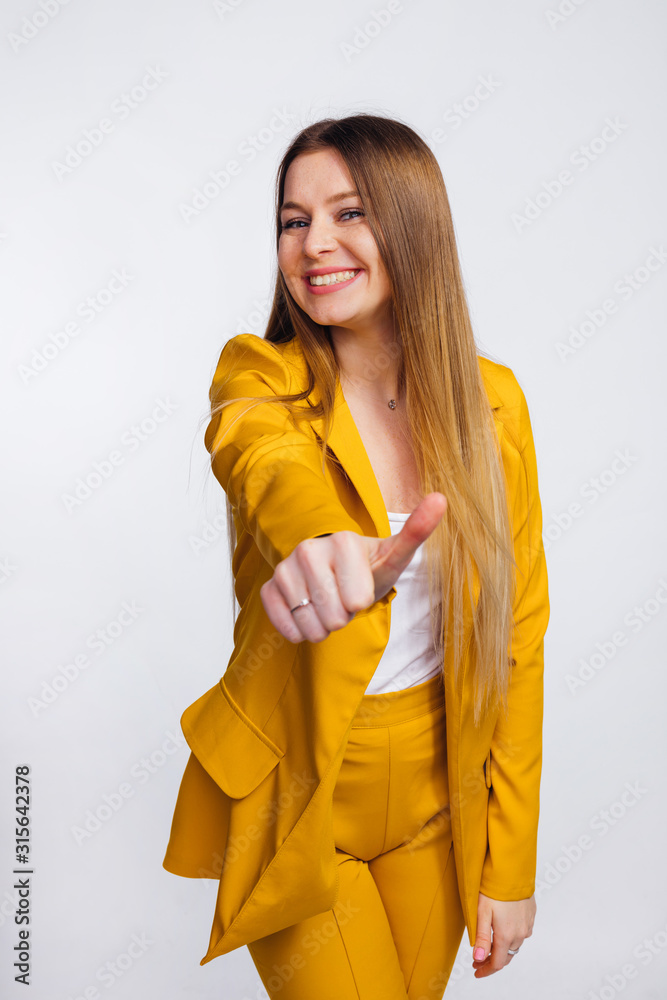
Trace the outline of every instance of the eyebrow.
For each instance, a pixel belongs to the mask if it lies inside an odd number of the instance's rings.
[[[340,201],[350,197],[354,197],[359,198],[359,193],[355,190],[349,190],[333,195],[324,201],[328,204]],[[288,201],[283,203],[280,209],[281,212],[287,209],[294,209],[305,208],[300,203],[293,201]]]

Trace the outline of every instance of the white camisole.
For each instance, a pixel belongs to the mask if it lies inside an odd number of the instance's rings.
[[[405,689],[424,682],[441,672],[442,655],[437,653],[433,645],[431,635],[428,584],[422,543],[408,565],[395,583],[397,593],[390,605],[391,619],[390,637],[376,670],[366,690],[366,694],[384,693]],[[387,511],[392,536],[399,533],[410,514]]]

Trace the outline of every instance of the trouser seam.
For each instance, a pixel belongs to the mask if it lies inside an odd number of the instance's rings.
[[[384,834],[381,846],[380,855],[385,852],[388,834],[389,824],[389,810],[391,799],[391,734],[388,730],[387,735],[387,774],[386,795],[385,818],[385,825]]]
[[[353,965],[350,958],[345,941],[335,909],[332,909],[332,913],[338,929],[339,937],[347,959],[350,972],[357,996],[357,1000],[361,1000],[358,984],[354,972]]]
[[[426,934],[431,918],[432,912],[450,863],[453,847],[452,841],[447,857],[440,881],[433,896],[432,902],[425,923],[419,945],[416,950],[414,961],[409,980],[406,985],[406,990],[409,991],[416,968]]]

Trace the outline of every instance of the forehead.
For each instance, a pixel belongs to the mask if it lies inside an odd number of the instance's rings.
[[[356,195],[355,187],[346,164],[336,150],[328,148],[323,150],[299,154],[291,163],[285,176],[282,208],[287,206],[288,201],[324,200],[329,199],[334,195]]]

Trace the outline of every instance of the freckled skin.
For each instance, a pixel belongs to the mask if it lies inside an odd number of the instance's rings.
[[[299,155],[287,170],[283,201],[298,201],[299,207],[281,211],[282,230],[278,258],[279,267],[295,300],[317,324],[329,326],[334,347],[341,369],[341,386],[373,468],[388,511],[410,513],[421,500],[417,468],[407,426],[403,399],[398,398],[394,410],[388,407],[389,398],[395,398],[396,362],[393,354],[388,365],[374,363],[395,340],[390,283],[360,201],[356,195],[328,204],[328,197],[355,188],[346,166],[337,152],[330,149]],[[361,268],[363,272],[352,282],[343,282],[341,288],[324,295],[311,294],[302,277],[307,270],[329,266],[341,270]]]

